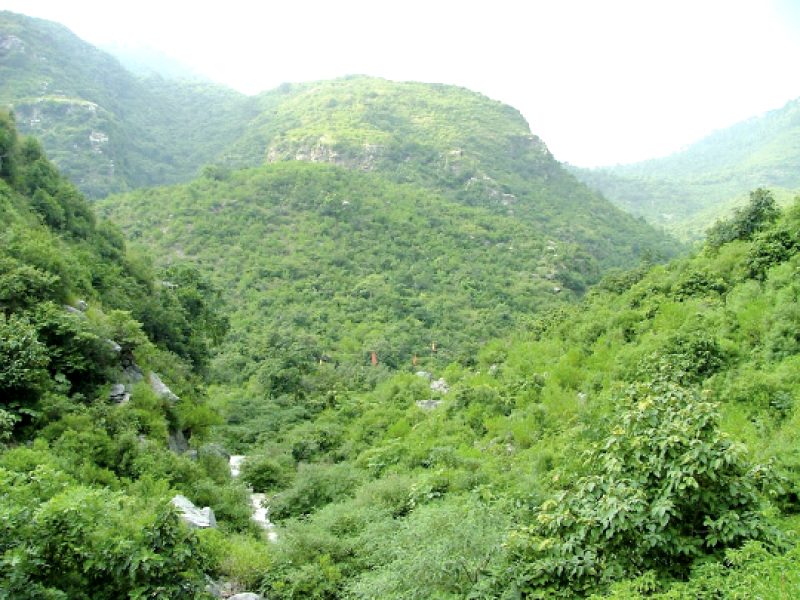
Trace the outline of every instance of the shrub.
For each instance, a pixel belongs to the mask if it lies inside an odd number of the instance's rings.
[[[649,570],[674,576],[685,575],[694,560],[741,544],[750,539],[768,539],[773,533],[760,516],[761,503],[758,490],[765,478],[765,469],[747,463],[744,446],[731,442],[718,428],[719,416],[715,405],[701,401],[695,394],[673,384],[649,385],[635,385],[618,399],[621,408],[616,425],[602,443],[589,453],[587,463],[593,472],[542,505],[533,524],[517,529],[510,538],[506,575],[512,576],[501,585],[517,588],[523,595],[559,590],[577,594],[591,591],[608,582],[639,575]]]
[[[267,456],[250,456],[245,461],[242,467],[242,478],[252,487],[255,492],[266,492],[274,489],[288,487],[292,476],[291,465],[283,464],[277,460]]]
[[[293,486],[283,492],[270,503],[270,518],[279,519],[308,514],[328,503],[350,496],[361,482],[363,477],[361,473],[348,464],[331,465],[323,464],[300,464]]]

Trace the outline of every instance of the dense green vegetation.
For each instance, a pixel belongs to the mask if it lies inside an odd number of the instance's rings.
[[[0,112],[0,598],[203,598],[208,576],[275,598],[795,598],[800,596],[797,544],[800,480],[798,393],[800,352],[800,200],[776,203],[772,192],[756,188],[726,220],[717,221],[693,255],[657,264],[677,246],[641,221],[616,210],[561,168],[515,110],[461,88],[356,77],[280,87],[242,103],[235,93],[206,83],[136,78],[59,26],[0,12],[1,91],[30,128],[26,93],[44,118],[45,146],[57,159],[70,126],[76,138],[116,127],[128,146],[113,151],[127,179],[101,180],[79,151],[69,172],[97,194],[187,178],[203,163],[202,176],[188,183],[109,196],[91,207],[45,156],[42,143],[17,137],[12,116]],[[168,502],[177,492],[215,510],[220,529],[189,530]],[[278,540],[251,524],[247,484],[266,495]],[[247,454],[241,481],[230,478],[224,450]],[[43,75],[64,88],[51,97],[27,86]],[[206,129],[191,126],[196,111],[206,111]],[[148,378],[157,373],[172,390],[166,394]],[[181,452],[177,438],[189,439],[193,452]],[[35,63],[58,46],[64,55]]]
[[[158,75],[135,77],[110,55],[83,41],[59,24],[0,10],[0,108],[13,108],[21,132],[39,137],[53,163],[85,193],[93,198],[146,185],[163,184],[190,179],[223,148],[240,136],[251,113],[247,97],[224,86],[198,80],[165,79]],[[204,128],[196,127],[201,120]]]
[[[205,573],[214,569],[214,546],[180,524],[168,501],[177,491],[216,508],[224,527],[237,531],[249,527],[245,488],[231,483],[225,458],[202,451],[196,461],[167,450],[168,435],[180,432],[201,449],[218,417],[209,407],[202,378],[214,340],[225,332],[226,321],[217,311],[217,294],[196,270],[180,266],[161,274],[144,257],[128,254],[121,232],[112,222],[100,221],[75,187],[58,174],[35,139],[18,140],[10,116],[0,112],[0,498],[0,598],[195,598],[203,590]],[[129,401],[118,404],[110,401],[111,385],[124,380],[123,365],[137,365],[143,380],[130,383]],[[159,395],[147,382],[147,373],[158,372],[178,397]]]
[[[237,334],[231,337],[222,353],[240,382],[272,360],[286,364],[328,362],[363,365],[375,349],[381,362],[393,368],[410,367],[414,353],[426,359],[431,342],[439,342],[438,360],[447,363],[457,358],[468,362],[478,346],[507,330],[522,325],[532,314],[581,293],[604,268],[637,260],[631,245],[646,247],[643,228],[632,222],[632,241],[602,230],[598,219],[597,237],[608,248],[605,260],[577,243],[558,242],[518,218],[484,208],[464,206],[418,186],[395,184],[373,174],[362,174],[340,167],[292,162],[207,177],[178,188],[146,190],[102,201],[100,206],[121,223],[130,239],[158,248],[162,264],[190,259],[227,293]]]
[[[800,584],[791,556],[782,554],[794,541],[798,478],[797,445],[798,341],[796,335],[799,203],[780,216],[767,193],[758,190],[745,211],[716,228],[721,234],[693,257],[609,275],[578,305],[541,316],[530,331],[485,345],[471,365],[452,363],[441,371],[451,388],[447,394],[431,390],[425,377],[401,372],[369,389],[336,394],[312,416],[290,423],[295,406],[274,404],[266,413],[231,396],[228,428],[237,439],[254,439],[244,476],[256,487],[274,495],[271,514],[279,523],[279,542],[240,544],[226,569],[274,597],[354,598],[547,597],[645,598],[749,597],[755,587],[771,597],[794,598]]]
[[[730,212],[732,201],[736,207],[746,203],[746,198],[738,202],[734,200],[756,187],[768,187],[777,190],[798,190],[800,186],[796,168],[798,151],[796,139],[800,125],[800,101],[794,100],[782,107],[718,131],[672,155],[628,165],[590,169],[571,168],[572,172],[591,188],[600,191],[610,200],[621,207],[687,239],[702,239],[703,230]]]

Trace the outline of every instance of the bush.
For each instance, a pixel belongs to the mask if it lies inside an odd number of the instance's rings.
[[[517,529],[510,539],[506,574],[514,574],[501,585],[517,588],[523,595],[568,589],[572,594],[586,593],[610,582],[639,575],[650,570],[669,577],[686,575],[694,560],[738,546],[750,539],[765,540],[774,534],[760,516],[761,502],[758,490],[766,482],[765,469],[747,463],[744,446],[731,442],[719,429],[717,408],[676,385],[640,385],[634,386],[618,400],[621,409],[612,432],[588,454],[587,463],[593,472],[542,505],[533,524]]]
[[[348,464],[331,465],[323,464],[300,464],[292,487],[283,492],[270,502],[270,516],[274,519],[280,519],[308,514],[328,503],[343,499],[351,495],[363,479],[363,475],[358,471]]]
[[[27,474],[0,469],[0,497],[4,498],[0,528],[0,597],[101,599],[136,598],[196,598],[202,595],[203,576],[208,564],[193,532],[181,523],[165,499],[147,502],[123,493],[74,485],[60,473],[47,468],[39,468]]]
[[[277,460],[267,456],[249,456],[245,461],[242,467],[242,479],[252,487],[255,492],[266,492],[275,489],[288,487],[291,481],[292,476],[291,465],[283,464]]]

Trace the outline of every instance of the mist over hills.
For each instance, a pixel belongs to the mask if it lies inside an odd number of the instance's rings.
[[[570,171],[590,187],[601,192],[614,203],[634,214],[644,216],[649,222],[695,240],[717,219],[730,213],[733,208],[745,204],[747,192],[758,187],[770,188],[790,200],[800,185],[800,178],[796,166],[800,157],[800,100],[791,100],[784,106],[718,131],[670,156],[627,165],[590,169],[570,167]]]

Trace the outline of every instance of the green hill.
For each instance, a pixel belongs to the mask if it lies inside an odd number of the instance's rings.
[[[278,542],[240,545],[229,571],[270,597],[503,598],[509,590],[521,597],[664,598],[761,596],[790,599],[800,591],[796,547],[784,555],[798,527],[797,397],[800,390],[797,368],[800,346],[795,336],[798,254],[798,206],[779,216],[762,192],[699,253],[664,265],[610,275],[579,304],[542,315],[530,329],[485,345],[472,365],[450,365],[443,373],[449,389],[431,387],[427,378],[402,372],[368,390],[331,388],[324,402],[298,420],[298,404],[254,401],[258,386],[228,391],[228,443],[250,446],[244,477],[270,497],[271,516],[279,524]]]
[[[800,101],[794,100],[782,107],[718,131],[672,155],[628,165],[590,169],[569,168],[576,176],[590,187],[599,191],[617,205],[685,238],[694,239],[717,219],[729,214],[730,202],[757,187],[788,190],[800,190],[800,179],[794,166],[800,157],[797,141],[800,130]]]
[[[40,139],[53,162],[91,198],[147,185],[162,184],[190,179],[224,147],[241,135],[248,117],[247,97],[226,87],[202,81],[184,80],[165,80],[158,76],[143,78],[132,75],[112,56],[83,41],[59,24],[2,10],[0,20],[0,106],[12,108],[21,133],[34,135]]]
[[[273,369],[276,378],[288,364],[292,379],[278,388],[293,391],[303,371],[313,372],[318,361],[364,366],[374,350],[382,363],[392,368],[410,368],[414,355],[425,356],[432,342],[439,344],[438,362],[470,361],[477,347],[506,331],[521,327],[536,312],[578,297],[608,269],[673,254],[675,244],[639,220],[623,213],[582,186],[555,161],[516,110],[462,88],[355,77],[281,88],[260,96],[259,102],[272,104],[227,153],[228,161],[271,163],[234,172],[221,165],[207,168],[203,179],[181,186],[140,191],[101,200],[99,209],[121,224],[129,237],[156,251],[164,265],[176,259],[193,261],[227,293],[236,335],[217,360],[241,382]],[[252,150],[248,160],[236,150]]]

